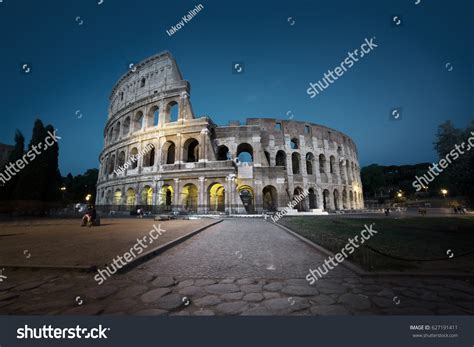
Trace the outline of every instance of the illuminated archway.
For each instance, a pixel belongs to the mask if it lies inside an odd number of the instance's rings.
[[[247,185],[243,185],[239,187],[238,186],[238,191],[239,195],[247,213],[253,213],[254,211],[254,193],[253,188]]]
[[[171,210],[172,204],[173,203],[174,191],[173,187],[167,184],[163,185],[163,186],[160,191],[159,198],[159,205],[166,210]]]
[[[277,189],[273,186],[269,185],[264,187],[262,191],[263,195],[263,209],[269,211],[276,211],[278,206],[277,193]]]
[[[128,206],[132,206],[136,205],[136,194],[134,189],[133,188],[129,188],[126,193],[126,205]]]
[[[224,212],[225,210],[225,189],[223,185],[219,183],[214,183],[209,186],[208,191],[208,202],[209,210],[211,211],[215,211]]]
[[[195,184],[189,183],[184,186],[182,190],[182,205],[185,210],[190,211],[196,212],[197,211],[198,199],[198,190]]]
[[[149,186],[145,186],[142,191],[141,196],[141,203],[144,205],[151,206],[153,203],[153,189]]]

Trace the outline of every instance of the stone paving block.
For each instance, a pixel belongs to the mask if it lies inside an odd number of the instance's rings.
[[[157,300],[161,297],[171,292],[171,289],[167,288],[158,288],[149,291],[141,296],[141,301],[145,303],[149,303],[154,302]]]

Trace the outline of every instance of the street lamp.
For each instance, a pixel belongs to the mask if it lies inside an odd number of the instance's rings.
[[[90,200],[92,196],[91,194],[87,194],[85,198],[85,199],[87,202],[90,201]]]
[[[401,192],[398,192],[397,196],[398,198],[402,198],[402,196],[403,196]]]
[[[64,186],[59,189],[62,191],[66,191],[66,186],[65,188]]]
[[[443,198],[445,198],[448,192],[449,191],[445,189],[441,189],[441,192],[443,196]]]

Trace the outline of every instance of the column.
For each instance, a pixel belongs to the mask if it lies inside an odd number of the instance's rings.
[[[198,213],[207,213],[208,211],[207,200],[205,194],[205,177],[200,175],[199,180],[199,185],[198,204]]]
[[[181,205],[180,196],[181,193],[180,188],[180,179],[178,178],[174,178],[174,188],[173,203],[173,207],[176,209],[181,209]]]

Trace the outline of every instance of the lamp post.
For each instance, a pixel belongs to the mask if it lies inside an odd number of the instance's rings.
[[[443,196],[443,198],[446,198],[446,196],[448,192],[449,191],[445,189],[441,189],[441,192]]]

